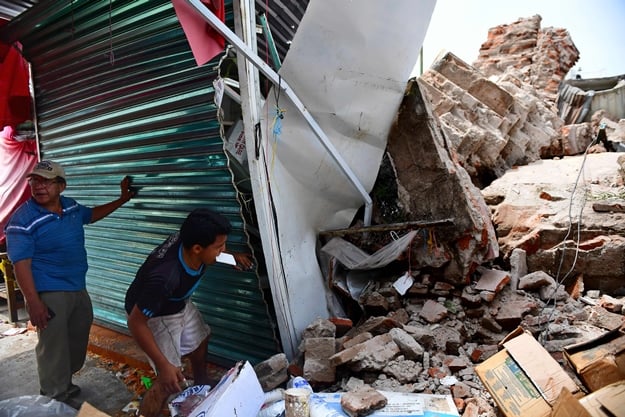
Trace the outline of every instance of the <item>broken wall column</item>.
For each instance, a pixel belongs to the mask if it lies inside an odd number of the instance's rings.
[[[467,282],[471,273],[482,263],[498,256],[498,246],[489,211],[478,188],[474,186],[467,172],[454,161],[454,156],[440,132],[440,128],[436,119],[431,116],[432,111],[428,102],[424,101],[419,84],[416,80],[410,80],[405,95],[389,137],[387,150],[395,170],[400,204],[411,220],[434,220],[451,218],[454,223],[453,229],[447,228],[434,229],[438,245],[446,251],[445,256],[448,260],[440,269],[445,280],[458,283]]]

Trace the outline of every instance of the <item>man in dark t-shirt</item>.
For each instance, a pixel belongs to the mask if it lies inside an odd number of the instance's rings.
[[[181,384],[185,379],[182,373],[182,357],[187,356],[191,364],[195,385],[204,385],[208,383],[206,368],[206,357],[210,328],[205,323],[200,313],[190,299],[205,272],[207,266],[215,263],[218,256],[225,250],[227,237],[231,230],[231,225],[225,217],[208,209],[196,209],[187,216],[179,231],[171,236],[151,253],[138,271],[126,293],[125,308],[128,315],[128,327],[133,337],[146,354],[157,376],[154,386],[144,398],[140,412],[147,417],[152,413],[143,404],[150,402],[155,411],[160,411],[160,407],[168,395],[181,391]],[[251,268],[251,261],[245,254],[236,254],[235,259],[242,268]]]

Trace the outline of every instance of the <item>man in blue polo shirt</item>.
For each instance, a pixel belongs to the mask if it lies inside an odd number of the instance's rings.
[[[14,272],[24,298],[31,323],[37,327],[38,339],[36,354],[41,394],[65,402],[79,394],[80,388],[72,383],[72,375],[83,367],[86,356],[90,329],[93,319],[93,312],[90,298],[86,290],[87,256],[85,246],[84,225],[100,220],[130,200],[133,195],[128,176],[121,181],[121,194],[119,198],[103,205],[91,208],[81,205],[73,199],[61,195],[66,188],[66,177],[64,169],[56,162],[45,160],[38,163],[28,177],[32,197],[20,206],[11,217],[5,229],[8,255],[13,264]]]

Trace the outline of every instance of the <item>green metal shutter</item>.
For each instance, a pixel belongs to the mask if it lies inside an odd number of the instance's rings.
[[[197,67],[170,0],[74,0],[69,2],[42,2],[12,22],[33,70],[38,126],[43,158],[60,161],[66,168],[69,183],[65,194],[88,206],[100,205],[118,197],[121,177],[130,175],[138,192],[137,197],[106,218],[86,228],[89,269],[87,280],[97,322],[113,329],[127,331],[123,305],[125,292],[139,266],[152,249],[178,228],[187,213],[197,207],[208,207],[226,215],[234,226],[228,241],[230,251],[250,251],[242,208],[219,133],[212,87],[216,61]],[[235,271],[232,267],[216,265],[210,268],[193,298],[213,331],[208,351],[215,361],[227,363],[245,359],[255,364],[280,351],[274,322],[255,273]],[[232,24],[230,12],[226,19]]]

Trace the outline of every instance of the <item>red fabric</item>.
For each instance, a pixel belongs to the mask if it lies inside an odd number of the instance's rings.
[[[208,62],[223,51],[225,46],[225,39],[205,21],[204,17],[192,6],[184,0],[172,0],[176,13],[189,43],[197,65],[200,66]],[[222,22],[225,22],[225,11],[224,0],[201,0]]]
[[[30,189],[24,176],[31,171],[37,161],[36,144],[35,140],[17,141],[14,136],[15,127],[32,118],[32,104],[29,88],[29,73],[28,64],[13,46],[2,44],[0,50],[1,54],[0,59],[0,129],[4,129],[0,133],[0,245],[5,243],[4,226],[14,211],[19,205],[30,197]]]
[[[0,244],[4,243],[5,239],[4,227],[12,214],[19,205],[28,199],[31,195],[27,180],[25,176],[33,169],[37,161],[36,144],[34,140],[17,141],[14,137],[14,131],[12,127],[6,126],[0,135]]]
[[[28,64],[14,47],[9,47],[4,58],[0,64],[0,129],[6,126],[16,126],[27,120],[32,120],[31,109],[32,103],[30,98],[29,85],[29,75]]]

